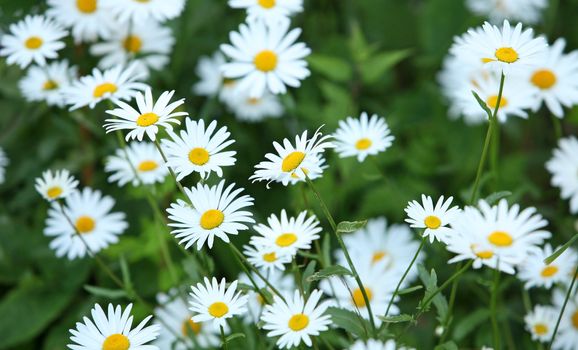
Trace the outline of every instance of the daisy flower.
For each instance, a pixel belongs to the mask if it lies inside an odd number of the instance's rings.
[[[213,277],[211,281],[205,277],[204,284],[200,283],[191,287],[192,291],[189,295],[193,298],[190,302],[190,310],[195,314],[192,318],[192,322],[205,322],[212,321],[214,329],[218,329],[226,326],[226,320],[235,316],[243,315],[246,311],[247,297],[240,292],[235,293],[237,287],[238,281],[233,281],[226,289],[226,282],[224,278],[218,283],[217,279]]]
[[[121,22],[126,22],[132,20],[133,24],[157,22],[163,22],[178,17],[184,9],[185,4],[185,0],[136,0],[101,0],[102,6]]]
[[[171,123],[180,124],[180,121],[176,117],[183,116],[187,116],[188,112],[175,112],[175,110],[184,103],[184,98],[170,103],[175,91],[164,91],[155,103],[150,87],[146,87],[145,94],[139,93],[136,96],[137,110],[125,102],[118,100],[113,101],[119,108],[112,110],[106,110],[107,114],[117,117],[113,119],[106,119],[104,126],[107,133],[119,130],[131,130],[126,136],[126,140],[135,139],[141,142],[145,134],[154,142],[160,126],[172,131]]]
[[[9,164],[9,160],[6,155],[6,154],[2,148],[0,146],[0,184],[4,183],[5,179],[5,174],[7,165]]]
[[[247,304],[247,312],[243,315],[245,324],[254,324],[258,323],[266,304],[265,303],[261,294],[252,289],[247,292],[248,301]],[[282,294],[292,293],[296,288],[295,281],[292,275],[275,274],[271,274],[267,276],[267,281]],[[266,289],[271,295],[273,293],[262,279],[255,273],[251,272],[253,280],[260,290]],[[239,276],[239,282],[252,286],[252,283],[247,274],[241,273]]]
[[[488,17],[492,23],[499,23],[506,19],[532,24],[539,22],[542,17],[542,13],[548,4],[547,0],[467,0],[466,4],[470,11],[477,15]]]
[[[249,179],[254,181],[260,181],[264,180],[270,182],[280,182],[285,186],[299,182],[306,182],[305,175],[311,180],[321,177],[324,168],[326,168],[322,154],[325,149],[333,147],[332,141],[328,141],[332,136],[323,136],[318,129],[310,139],[307,138],[307,130],[301,136],[297,135],[295,138],[295,146],[293,146],[289,140],[285,138],[282,145],[276,142],[272,143],[278,154],[268,153],[265,156],[268,160],[260,162],[256,167],[255,173]]]
[[[487,22],[482,26],[482,30],[469,29],[464,39],[463,44],[453,48],[456,55],[465,55],[470,56],[483,62],[487,68],[499,74],[503,73],[507,76],[510,71],[515,71],[522,72],[532,66],[536,65],[539,59],[540,55],[544,53],[547,48],[547,43],[543,37],[534,38],[532,28],[522,31],[522,23],[517,24],[515,28],[511,28],[510,23],[505,19],[502,28],[500,28]]]
[[[92,109],[98,103],[106,99],[115,101],[120,99],[129,100],[137,94],[137,91],[145,90],[146,85],[137,81],[143,76],[135,73],[136,66],[133,64],[125,68],[122,66],[117,66],[111,69],[103,71],[94,68],[91,75],[84,76],[74,82],[69,86],[62,90],[66,103],[73,106],[69,110],[74,110],[86,106]]]
[[[529,255],[520,267],[519,272],[517,276],[521,281],[525,282],[525,288],[529,289],[533,287],[543,287],[550,289],[553,284],[562,283],[569,284],[578,262],[578,256],[573,249],[568,249],[553,262],[547,266],[543,261],[559,248],[553,250],[550,244],[546,244],[542,250],[530,253]]]
[[[280,336],[276,343],[279,348],[288,348],[299,345],[303,341],[308,347],[312,346],[311,336],[317,336],[322,332],[328,330],[331,323],[331,319],[329,315],[325,315],[325,312],[329,306],[328,302],[318,303],[323,293],[318,290],[313,290],[310,294],[306,302],[297,290],[292,297],[287,297],[285,302],[275,294],[273,297],[275,302],[271,305],[266,305],[261,320],[264,324],[262,328],[268,331],[267,336],[272,337]]]
[[[105,171],[112,174],[108,178],[108,182],[117,182],[121,187],[130,182],[134,186],[138,186],[142,183],[148,185],[163,181],[168,173],[168,169],[165,164],[163,159],[153,143],[147,142],[132,142],[124,149],[117,149],[114,155],[108,157],[105,164]]]
[[[76,67],[70,67],[67,61],[53,62],[43,67],[32,66],[27,70],[26,75],[18,84],[23,95],[27,101],[46,101],[47,105],[54,106],[63,107],[65,103],[64,97],[61,92],[63,88],[69,85],[76,71]]]
[[[474,258],[473,268],[479,268],[483,264],[510,274],[514,274],[514,267],[522,263],[531,253],[540,251],[539,245],[546,239],[550,238],[551,234],[543,229],[548,223],[533,207],[520,210],[520,206],[516,204],[510,207],[505,199],[501,199],[497,205],[491,206],[483,200],[479,201],[478,208],[468,206],[457,216],[452,224],[452,235],[447,240],[447,250],[459,254],[448,262],[450,263]]]
[[[378,340],[372,339],[368,339],[366,342],[362,340],[358,340],[352,344],[349,350],[395,350],[397,349],[395,341],[391,339],[384,342]]]
[[[554,42],[554,44],[548,48],[547,53],[538,63],[538,65],[532,70],[527,78],[530,83],[537,88],[538,96],[534,109],[536,112],[544,102],[551,113],[560,118],[564,116],[563,106],[568,108],[578,103],[578,51],[574,51],[567,54],[563,53],[566,43],[564,39],[560,38]]]
[[[50,242],[50,248],[54,250],[59,258],[66,255],[68,259],[82,258],[88,253],[87,246],[92,253],[96,253],[114,243],[118,242],[118,236],[124,232],[128,226],[124,213],[110,212],[115,203],[114,199],[108,196],[103,196],[100,191],[85,187],[82,191],[74,191],[65,198],[64,215],[58,203],[54,202],[49,210],[44,235],[55,238]],[[70,226],[72,221],[74,227]],[[83,237],[80,238],[77,232]]]
[[[288,217],[286,212],[283,208],[279,218],[273,214],[266,220],[268,225],[262,224],[255,225],[253,228],[259,235],[251,236],[251,244],[256,245],[263,245],[273,247],[279,250],[280,254],[287,254],[292,256],[296,254],[298,250],[307,250],[311,248],[311,244],[314,240],[320,238],[319,234],[322,230],[317,219],[314,215],[307,217],[307,211],[303,211],[296,217]]]
[[[290,263],[292,259],[292,255],[285,250],[281,250],[280,248],[273,245],[265,244],[244,245],[244,253],[251,264],[261,270],[265,270],[270,275],[275,275],[275,271],[284,271],[285,268],[284,264]]]
[[[64,169],[65,170],[56,171],[54,174],[49,170],[43,172],[41,177],[35,179],[35,189],[40,193],[42,197],[48,201],[52,201],[58,199],[67,197],[70,193],[74,191],[78,185],[78,181],[72,176],[70,174],[68,170]]]
[[[227,104],[235,102],[239,94],[237,81],[224,78],[221,67],[226,63],[224,55],[219,50],[209,57],[205,56],[201,57],[198,62],[195,71],[200,80],[200,81],[193,85],[192,90],[197,95],[211,97],[218,96],[219,100]]]
[[[546,342],[550,340],[556,324],[559,312],[551,306],[536,305],[533,310],[524,317],[525,327],[527,331],[531,334],[532,340],[543,342]]]
[[[546,169],[552,174],[551,183],[552,186],[560,188],[562,199],[570,199],[570,212],[573,214],[578,213],[578,177],[575,175],[578,174],[578,159],[575,154],[578,154],[578,139],[574,136],[559,139],[557,148],[553,152],[553,156],[546,164]]]
[[[175,40],[170,29],[154,22],[144,22],[131,25],[127,23],[115,29],[111,36],[103,42],[93,44],[90,48],[90,54],[97,56],[102,56],[98,64],[100,68],[106,69],[126,64],[133,59],[137,64],[137,71],[148,77],[150,70],[162,70],[169,62],[169,54],[171,53]]]
[[[229,138],[231,134],[225,125],[217,130],[217,120],[212,121],[205,129],[205,123],[201,118],[198,122],[188,118],[185,121],[185,130],[181,130],[180,135],[168,130],[168,134],[171,140],[163,139],[162,144],[166,154],[168,166],[175,171],[178,181],[194,172],[198,172],[203,179],[208,178],[211,172],[215,172],[219,178],[223,176],[222,167],[235,165],[236,159],[235,160],[236,151],[223,151],[236,141]]]
[[[231,184],[224,190],[225,182],[223,179],[218,185],[210,187],[199,183],[190,189],[185,188],[185,192],[188,198],[188,202],[179,199],[168,208],[170,226],[177,228],[171,232],[187,248],[196,243],[199,251],[207,241],[208,248],[212,248],[215,236],[228,243],[230,242],[228,235],[237,235],[239,231],[249,229],[244,223],[254,223],[251,213],[242,209],[253,205],[253,198],[248,195],[237,196],[245,189],[241,188],[234,189],[235,184]]]
[[[274,94],[283,94],[287,91],[286,86],[299,87],[300,81],[309,76],[310,72],[307,68],[307,63],[303,58],[309,55],[311,51],[304,43],[294,43],[301,32],[300,28],[289,31],[289,22],[283,22],[275,26],[268,26],[259,21],[240,25],[239,32],[230,32],[230,40],[233,45],[225,44],[221,46],[221,50],[234,61],[224,64],[222,70],[225,77],[235,79],[240,78],[239,89],[249,92],[249,97],[259,98],[268,90]]]
[[[385,119],[381,118],[374,114],[369,119],[366,112],[362,112],[359,119],[348,117],[345,121],[339,120],[339,127],[333,135],[335,142],[335,149],[341,158],[355,156],[359,162],[363,162],[368,155],[375,155],[386,150],[390,147],[394,138],[391,134]]]
[[[46,14],[62,25],[70,29],[75,43],[88,42],[93,42],[100,38],[107,38],[116,28],[116,24],[104,7],[101,0],[48,0],[49,7]]]
[[[429,237],[430,243],[434,243],[434,240],[443,241],[450,234],[451,228],[447,225],[451,225],[453,218],[459,213],[460,209],[456,206],[450,208],[453,198],[452,196],[444,200],[444,196],[440,197],[434,207],[432,198],[422,194],[422,204],[414,200],[408,203],[408,205],[404,210],[408,217],[405,221],[410,224],[410,227],[417,228],[424,228],[423,237]]]
[[[94,308],[91,310],[92,320],[87,317],[82,318],[84,323],[76,322],[76,329],[69,329],[72,335],[70,339],[73,343],[67,346],[73,350],[92,350],[96,349],[109,350],[160,350],[157,346],[146,344],[157,338],[160,328],[158,325],[145,326],[153,316],[148,316],[132,330],[133,317],[130,313],[133,305],[129,304],[123,311],[119,304],[115,307],[111,304],[108,305],[108,311],[106,314],[99,304],[95,304]]]
[[[258,21],[263,21],[272,26],[280,24],[278,22],[288,21],[290,16],[296,13],[303,11],[303,0],[229,0],[229,5],[233,8],[238,8],[247,9],[247,22]]]
[[[238,120],[249,122],[258,122],[268,118],[274,118],[281,117],[284,111],[283,105],[282,104],[277,96],[267,92],[261,98],[254,98],[250,97],[245,93],[238,91],[233,98],[227,99],[225,103],[228,107],[235,115]]]
[[[569,299],[563,314],[555,341],[552,347],[553,349],[564,350],[575,350],[578,343],[578,293],[573,293]],[[556,312],[556,316],[559,315],[564,303],[566,293],[560,290],[556,290],[553,295],[553,301]],[[549,327],[552,327],[552,322]]]
[[[161,293],[157,294],[157,300],[159,307],[155,308],[154,312],[156,319],[162,320],[162,323],[158,321],[153,322],[160,327],[160,333],[158,339],[152,344],[162,349],[185,350],[193,348],[195,344],[203,348],[217,347],[220,343],[220,331],[216,329],[206,322],[194,322],[192,319],[193,316],[183,298],[178,297],[178,291],[174,289],[167,294]],[[194,337],[195,343],[190,338]],[[229,332],[226,327],[225,332]]]
[[[22,68],[26,67],[33,61],[40,66],[44,66],[47,59],[54,59],[58,57],[57,52],[66,46],[61,40],[69,33],[53,21],[43,16],[37,15],[29,15],[18,23],[10,25],[9,34],[3,35],[0,44],[0,56],[7,56],[6,62],[11,65],[16,63]]]

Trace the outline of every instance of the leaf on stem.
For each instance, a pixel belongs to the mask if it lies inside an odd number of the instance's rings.
[[[337,232],[338,234],[354,232],[358,230],[363,228],[367,224],[367,220],[362,220],[364,221],[343,221],[337,224]]]
[[[307,282],[311,282],[316,281],[334,276],[353,276],[350,270],[342,266],[338,265],[334,265],[323,269],[317,272],[312,274],[306,278]]]
[[[84,288],[87,292],[93,295],[101,297],[104,297],[108,299],[114,299],[127,298],[128,296],[126,292],[124,290],[120,289],[112,289],[95,286],[89,285],[85,285]]]
[[[378,318],[384,322],[389,323],[395,323],[410,322],[414,320],[414,319],[413,315],[405,314],[399,314],[401,315],[387,316],[388,317],[381,316],[377,316]]]
[[[556,251],[550,256],[545,259],[544,262],[546,264],[550,264],[553,262],[563,253],[578,239],[578,234],[575,234],[572,238]]]
[[[495,192],[486,197],[485,200],[489,205],[492,205],[496,203],[500,200],[509,196],[512,195],[512,192],[508,191],[498,191],[500,192]]]
[[[347,332],[362,338],[366,338],[367,334],[366,330],[371,328],[368,321],[363,318],[359,315],[352,311],[338,308],[336,307],[329,307],[326,312],[326,314],[330,315],[332,321],[334,325],[347,331]]]
[[[490,121],[492,118],[492,112],[484,100],[482,100],[476,92],[472,90],[472,94],[473,94],[476,100],[480,106],[486,113]]]

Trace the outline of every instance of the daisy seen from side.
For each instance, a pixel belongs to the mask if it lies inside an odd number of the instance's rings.
[[[553,254],[558,248],[553,250],[550,244],[546,244],[543,249],[530,253],[521,265],[517,277],[525,283],[525,288],[528,289],[535,287],[543,287],[549,289],[554,285],[560,283],[565,284],[569,284],[578,262],[578,254],[573,249],[569,248],[554,261],[550,264],[545,264],[544,260]]]

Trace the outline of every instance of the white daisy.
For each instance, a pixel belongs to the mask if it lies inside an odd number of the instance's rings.
[[[102,5],[102,0],[48,0],[49,7],[46,14],[53,18],[64,26],[71,29],[71,33],[74,38],[75,43],[96,41],[99,38],[107,38],[116,28],[116,23]]]
[[[226,63],[224,55],[219,50],[209,57],[205,56],[201,57],[198,62],[195,71],[200,80],[200,81],[193,85],[192,89],[195,94],[201,96],[213,97],[218,95],[219,100],[227,104],[234,103],[239,95],[238,86],[237,82],[234,80],[224,78],[221,67]]]
[[[233,8],[242,8],[247,10],[247,21],[263,21],[270,25],[277,25],[283,21],[288,21],[290,16],[296,13],[303,11],[303,0],[229,0],[229,5]]]
[[[64,38],[69,33],[53,21],[43,16],[37,15],[29,15],[18,23],[10,25],[10,34],[3,35],[0,44],[0,56],[7,56],[6,62],[11,65],[16,63],[22,68],[26,67],[33,61],[40,66],[44,66],[47,59],[54,59],[58,57],[57,52],[66,46],[60,39]]]
[[[274,26],[267,26],[260,21],[240,25],[239,32],[230,32],[230,40],[233,45],[225,44],[221,46],[221,50],[234,61],[223,66],[223,73],[225,77],[236,79],[240,78],[239,89],[249,91],[249,97],[259,98],[268,90],[274,94],[287,93],[286,85],[293,87],[300,87],[300,81],[309,76],[310,72],[307,68],[307,63],[303,58],[309,55],[311,51],[304,43],[294,43],[301,32],[300,28],[289,31],[289,22],[284,22]]]
[[[9,164],[9,160],[6,155],[6,154],[2,148],[0,146],[0,184],[4,183],[5,179],[5,174],[7,165]]]
[[[276,246],[267,244],[253,244],[244,246],[244,253],[251,264],[259,269],[264,271],[271,275],[275,275],[275,272],[285,270],[285,264],[292,262],[292,255],[287,250],[283,250]]]
[[[320,298],[323,294],[318,290],[313,290],[310,294],[308,300],[305,302],[299,291],[295,291],[293,297],[286,296],[286,302],[276,295],[273,296],[275,302],[271,305],[266,305],[264,313],[261,317],[261,321],[264,322],[263,329],[268,330],[267,337],[273,337],[280,336],[276,343],[281,348],[289,348],[293,346],[298,346],[302,341],[311,348],[312,344],[311,336],[317,336],[322,332],[328,330],[331,323],[331,319],[329,315],[324,315],[329,305],[327,301],[319,303]]]
[[[137,81],[143,76],[135,73],[136,66],[133,64],[125,68],[121,65],[102,72],[96,68],[94,68],[91,75],[84,76],[74,82],[62,91],[67,104],[72,105],[70,109],[72,110],[87,106],[92,109],[98,103],[106,99],[115,101],[121,99],[126,100],[130,99],[136,95],[138,91],[146,90],[146,85]]]
[[[55,250],[57,256],[61,257],[65,255],[70,259],[81,258],[87,254],[87,245],[91,252],[96,253],[114,243],[118,242],[118,236],[124,232],[128,226],[125,220],[125,213],[110,212],[115,203],[112,197],[102,195],[100,191],[85,188],[81,191],[74,191],[65,198],[64,215],[58,203],[54,202],[49,210],[44,235],[55,238],[50,242],[50,248]],[[74,227],[70,226],[72,221]],[[82,237],[78,236],[77,231]]]
[[[568,108],[578,103],[578,51],[574,51],[567,54],[563,53],[566,43],[564,39],[561,38],[557,40],[548,48],[547,53],[529,73],[527,77],[528,81],[537,88],[539,98],[535,102],[534,111],[538,110],[543,102],[552,113],[561,119],[564,115],[563,106]]]
[[[205,129],[205,122],[201,119],[197,121],[187,118],[185,121],[185,130],[181,130],[179,134],[168,130],[169,139],[163,139],[162,144],[167,157],[167,165],[175,171],[178,181],[194,172],[198,172],[203,179],[208,178],[211,172],[215,172],[219,177],[223,177],[222,167],[235,165],[236,159],[235,160],[236,151],[223,151],[236,141],[230,138],[230,133],[225,125],[217,130],[217,121],[213,120]]]
[[[453,48],[455,55],[461,55],[470,56],[483,62],[487,68],[499,74],[503,73],[507,75],[511,71],[522,72],[532,66],[537,64],[540,55],[544,53],[547,48],[547,43],[543,37],[534,38],[532,28],[522,31],[522,23],[517,24],[512,30],[509,21],[505,20],[501,29],[487,22],[482,26],[482,30],[476,29],[469,29],[464,38],[464,43]]]
[[[559,312],[551,306],[536,305],[533,310],[524,317],[525,327],[527,331],[531,334],[532,340],[543,342],[546,342],[550,340],[556,324]]]
[[[557,148],[553,152],[553,156],[546,164],[547,170],[552,174],[551,185],[561,189],[561,199],[570,199],[570,212],[573,214],[578,213],[578,175],[578,157],[575,156],[578,154],[578,139],[574,136],[559,139]]]
[[[521,281],[525,282],[525,288],[529,289],[533,287],[543,287],[550,289],[553,284],[562,283],[569,283],[575,270],[576,265],[578,262],[578,256],[573,249],[568,249],[553,262],[547,265],[543,261],[559,248],[553,250],[550,244],[546,244],[543,250],[532,252],[521,265],[517,276]]]
[[[212,248],[215,236],[228,243],[230,242],[228,235],[237,235],[239,231],[249,229],[244,223],[254,223],[251,213],[242,209],[253,205],[253,198],[248,195],[237,196],[245,189],[241,188],[234,189],[235,184],[231,184],[224,190],[225,182],[223,179],[218,185],[211,187],[198,183],[196,187],[185,188],[185,192],[188,198],[189,203],[179,199],[167,209],[170,221],[169,226],[177,228],[171,232],[179,239],[179,243],[188,248],[196,243],[199,251],[207,241],[208,248]]]
[[[397,349],[395,341],[391,339],[384,342],[378,340],[372,339],[368,339],[367,342],[362,340],[358,340],[352,344],[349,350],[395,350]]]
[[[250,122],[256,122],[261,121],[267,118],[274,118],[281,117],[284,111],[283,105],[277,96],[267,92],[261,98],[253,98],[248,96],[248,94],[238,90],[233,96],[233,98],[226,99],[226,103],[228,107],[235,115],[238,120]]]
[[[69,329],[72,335],[70,339],[73,343],[68,345],[68,348],[75,350],[93,350],[97,349],[108,350],[160,350],[157,346],[146,344],[157,338],[160,328],[158,325],[145,326],[153,316],[148,316],[132,330],[133,317],[130,313],[133,305],[129,304],[123,311],[120,305],[115,307],[111,304],[108,305],[107,315],[98,303],[94,307],[91,311],[92,320],[87,317],[82,318],[84,323],[76,322],[76,329]]]
[[[138,72],[148,76],[150,70],[162,70],[169,62],[169,54],[171,53],[175,40],[170,29],[154,22],[144,22],[133,24],[125,24],[115,29],[111,36],[103,42],[93,44],[90,48],[90,54],[97,56],[103,56],[99,61],[98,66],[103,69],[113,68],[117,65],[123,65],[132,60],[137,61]]]
[[[247,292],[248,301],[247,306],[247,312],[243,315],[245,323],[250,324],[254,324],[258,323],[266,303],[260,293],[253,290]],[[295,281],[292,275],[285,275],[278,273],[267,275],[267,281],[278,291],[282,294],[287,294],[293,292],[296,288]],[[273,292],[267,285],[256,273],[252,272],[251,275],[253,280],[259,289],[263,290],[263,289],[267,290],[271,295]],[[246,274],[242,272],[239,276],[239,282],[243,283],[247,285],[254,286]]]
[[[285,138],[282,145],[276,142],[272,143],[278,154],[268,153],[265,156],[268,160],[260,162],[256,167],[255,173],[249,179],[255,181],[281,182],[284,186],[306,181],[305,174],[312,180],[321,177],[323,171],[326,167],[324,164],[325,160],[322,154],[325,149],[334,146],[329,140],[332,136],[324,136],[317,130],[309,140],[307,137],[307,130],[301,136],[297,135],[295,138],[295,146],[292,145],[289,140]]]
[[[134,186],[138,186],[142,183],[147,185],[159,182],[163,182],[168,173],[168,169],[165,164],[163,159],[153,143],[147,142],[132,142],[124,149],[117,149],[114,155],[108,157],[105,164],[105,171],[112,174],[108,177],[108,182],[117,182],[121,187],[130,182]]]
[[[139,92],[136,96],[137,110],[128,104],[119,100],[113,101],[119,108],[105,111],[108,114],[116,117],[119,119],[106,119],[104,126],[107,133],[119,130],[130,130],[126,136],[126,140],[135,139],[142,141],[145,134],[154,142],[160,126],[164,127],[165,129],[172,130],[171,123],[180,124],[180,121],[176,117],[183,116],[187,116],[188,112],[175,112],[176,109],[184,103],[184,98],[171,102],[175,90],[163,92],[156,102],[154,101],[150,87],[146,87],[145,94]]]
[[[153,343],[161,349],[186,350],[194,348],[195,344],[203,348],[212,347],[217,347],[220,343],[220,331],[216,329],[206,322],[193,322],[192,315],[183,299],[177,296],[177,290],[172,290],[167,294],[161,293],[157,294],[157,301],[160,306],[155,309],[154,313],[156,318],[163,321],[161,322],[157,321],[153,322],[158,325],[161,329],[158,339]]]
[[[424,228],[423,237],[429,237],[430,243],[434,243],[434,240],[445,241],[446,237],[451,233],[451,228],[447,225],[451,225],[453,218],[459,213],[460,209],[456,206],[450,208],[453,198],[452,196],[444,200],[444,196],[440,196],[434,208],[432,197],[421,194],[422,204],[414,200],[410,202],[404,210],[408,217],[405,221],[413,228]]]
[[[195,314],[192,318],[193,322],[203,322],[212,321],[214,328],[218,329],[226,326],[226,320],[233,317],[242,315],[246,312],[247,296],[239,292],[235,293],[238,281],[233,281],[226,289],[226,282],[224,278],[218,283],[217,279],[213,277],[211,282],[207,277],[204,277],[204,286],[201,282],[191,288],[193,292],[189,295],[193,298],[190,302],[190,310]]]
[[[18,84],[23,96],[29,101],[46,101],[47,105],[54,106],[63,107],[65,103],[64,97],[61,92],[63,87],[68,86],[76,73],[76,67],[69,67],[69,63],[66,60],[58,62],[53,62],[43,67],[32,66],[27,70],[26,75]]]
[[[532,24],[540,21],[542,17],[542,13],[548,4],[547,0],[467,0],[466,3],[467,7],[475,14],[488,17],[492,23],[499,23],[506,19]]]
[[[102,6],[106,9],[121,22],[126,22],[131,20],[135,24],[146,22],[146,23],[155,22],[163,22],[178,17],[184,9],[185,4],[185,0],[101,0]]]
[[[78,181],[72,176],[70,174],[68,170],[64,169],[55,172],[54,174],[49,170],[43,172],[41,177],[35,179],[35,189],[40,193],[42,197],[48,201],[52,201],[58,199],[67,197],[70,193],[74,191],[78,185]]]
[[[366,112],[362,112],[359,119],[348,117],[345,121],[339,120],[339,127],[333,135],[335,142],[335,149],[341,158],[355,156],[359,162],[363,162],[368,155],[375,155],[386,150],[390,147],[394,138],[391,134],[385,119],[374,114],[369,119]]]
[[[468,206],[457,216],[452,224],[453,231],[447,241],[447,250],[459,254],[448,262],[450,263],[474,258],[473,268],[479,268],[483,264],[510,274],[514,274],[514,267],[523,262],[531,252],[539,252],[539,245],[551,236],[550,232],[542,230],[548,223],[540,214],[536,213],[536,209],[532,207],[520,211],[520,206],[516,204],[510,207],[505,199],[501,199],[497,205],[491,206],[483,200],[479,201],[478,208]]]
[[[261,245],[273,247],[278,249],[280,254],[287,254],[292,256],[296,254],[298,250],[309,250],[314,239],[319,239],[319,234],[322,230],[317,219],[314,215],[307,217],[307,211],[303,211],[296,217],[288,217],[286,212],[283,208],[279,219],[274,213],[267,220],[268,225],[259,224],[252,227],[259,235],[251,236],[251,244],[256,245]]]
[[[559,329],[554,343],[552,349],[563,350],[575,350],[578,343],[578,293],[573,293],[571,294],[561,319]],[[560,312],[565,299],[565,291],[556,290],[553,295],[553,300],[557,316]]]

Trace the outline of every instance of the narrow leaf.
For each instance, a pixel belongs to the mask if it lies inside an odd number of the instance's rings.
[[[352,311],[338,308],[336,307],[329,307],[326,312],[326,314],[330,315],[332,323],[338,327],[343,329],[350,333],[359,337],[363,338],[367,337],[367,329],[369,329],[369,325],[368,321],[364,319],[360,316]]]
[[[512,195],[512,192],[508,191],[498,191],[500,192],[495,192],[486,197],[485,200],[489,205],[492,205],[496,203],[500,200],[509,196]]]
[[[575,234],[572,238],[556,251],[550,256],[545,259],[544,262],[546,264],[550,264],[553,262],[563,253],[578,239],[578,234]]]
[[[407,314],[399,314],[401,315],[387,316],[389,317],[378,316],[378,318],[384,322],[389,323],[396,323],[409,322],[414,320],[414,316]]]
[[[472,90],[472,93],[480,106],[486,113],[488,116],[489,120],[491,120],[492,116],[492,112],[484,100],[482,100],[476,92]]]
[[[362,228],[367,224],[367,220],[362,220],[364,221],[353,221],[351,222],[347,221],[343,221],[337,224],[337,234],[354,232]]]
[[[409,294],[415,291],[419,290],[423,288],[424,287],[420,285],[416,285],[418,286],[415,286],[399,290],[397,293],[397,295],[400,295]]]
[[[110,299],[116,299],[123,298],[127,297],[127,293],[123,290],[119,289],[113,289],[105,288],[89,285],[85,285],[84,288],[87,292],[96,296],[103,297]]]
[[[321,270],[315,273],[314,273],[306,279],[309,282],[311,282],[327,278],[334,276],[345,276],[347,275],[352,276],[352,273],[346,268],[342,266],[338,265],[334,265]]]
[[[233,333],[225,338],[225,342],[228,343],[235,339],[240,338],[244,338],[246,337],[245,334],[241,333]]]

